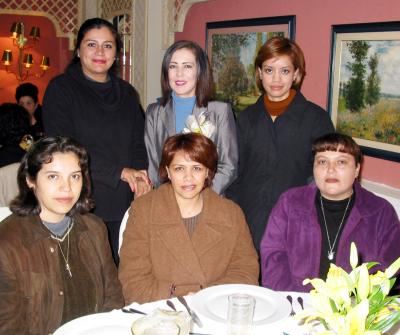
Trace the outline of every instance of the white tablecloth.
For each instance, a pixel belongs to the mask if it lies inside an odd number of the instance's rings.
[[[297,320],[290,316],[280,321],[261,327],[257,327],[257,329],[253,329],[253,335],[282,335],[285,333],[291,335],[306,335],[308,332],[304,326],[299,326]],[[196,325],[193,326],[193,332],[196,333],[216,335],[224,335],[226,331],[226,325],[214,321],[210,319],[205,319],[205,317],[201,315],[199,316],[203,323],[203,327],[201,329]],[[130,307],[149,313],[156,308],[170,309],[167,305],[165,300],[159,301],[140,305],[136,303],[131,304]],[[308,303],[308,294],[293,292],[281,292],[286,297],[289,293],[293,298],[293,306],[295,311],[302,309],[297,301],[297,297],[302,296],[306,307]],[[176,298],[171,299],[177,309],[180,310],[185,311],[185,309]],[[186,299],[189,305],[191,304],[191,297],[187,295]],[[123,313],[119,311],[114,311],[111,313]],[[138,315],[135,317],[138,318],[142,316]]]
[[[133,322],[143,316],[139,314],[130,314],[124,313],[120,310],[111,311],[113,312],[87,316],[74,320],[59,328],[53,335],[107,335],[111,334],[116,335],[131,335],[130,328]],[[254,329],[252,335],[309,335],[308,327],[299,325],[297,320],[290,316],[282,320]],[[201,315],[199,315],[203,323],[202,329],[194,325],[192,331],[195,333],[207,335],[224,335],[226,332],[226,324],[216,322]],[[160,301],[139,305],[141,304],[134,303],[128,306],[150,314],[155,308],[170,309],[167,305],[165,299]],[[293,309],[298,312],[301,308],[297,300],[300,295],[303,299],[305,308],[310,306],[309,298],[308,294],[293,292],[279,292],[285,297],[290,294],[293,299]],[[176,298],[171,299],[178,310],[186,311],[185,309]],[[388,334],[389,335],[400,335],[400,324]],[[186,299],[189,305],[191,305],[191,298],[189,295]],[[96,324],[93,327],[88,324]]]

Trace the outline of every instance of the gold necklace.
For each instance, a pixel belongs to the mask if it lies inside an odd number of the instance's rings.
[[[333,250],[337,241],[338,236],[345,218],[348,209],[352,196],[352,194],[349,198],[341,221],[337,232],[334,241],[332,245],[331,244],[325,216],[323,203],[322,198],[322,196],[320,196],[320,201],[323,218],[326,231],[327,239],[329,247],[328,255],[327,256],[329,261],[333,260],[335,256],[335,252]]]

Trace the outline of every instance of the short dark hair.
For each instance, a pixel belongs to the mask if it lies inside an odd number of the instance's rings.
[[[0,145],[12,145],[19,144],[23,136],[29,133],[30,121],[30,116],[26,109],[21,106],[17,104],[9,103],[4,103],[0,105]]]
[[[186,133],[184,134],[179,134],[169,137],[166,141],[163,147],[161,161],[159,167],[160,180],[164,182],[168,181],[167,167],[169,167],[176,153],[182,151],[189,156],[191,160],[200,163],[206,167],[209,171],[204,187],[212,186],[211,185],[217,169],[218,159],[218,153],[215,144],[210,139],[203,135],[195,133]]]
[[[255,73],[256,83],[260,91],[264,93],[264,90],[257,68],[262,69],[262,64],[267,60],[285,55],[290,57],[295,70],[298,70],[298,74],[292,84],[292,88],[296,89],[300,89],[303,81],[306,74],[305,65],[305,61],[303,52],[299,45],[287,38],[281,37],[273,37],[266,42],[259,50],[255,60]]]
[[[31,83],[22,83],[24,84],[20,84],[16,89],[15,97],[17,102],[19,102],[20,98],[24,96],[28,96],[32,98],[35,103],[39,102],[38,101],[38,87],[35,85]]]
[[[349,154],[353,156],[355,160],[356,165],[362,163],[362,153],[360,147],[353,139],[353,138],[347,135],[338,133],[330,133],[316,139],[313,143],[312,148],[313,158],[318,152],[333,151],[337,151]]]
[[[76,44],[74,50],[72,59],[69,65],[70,66],[73,64],[80,63],[80,59],[78,56],[78,50],[86,34],[90,30],[95,29],[99,29],[105,27],[109,29],[113,36],[115,40],[116,48],[116,59],[113,64],[110,70],[114,73],[117,73],[119,66],[119,57],[122,46],[122,42],[119,34],[117,30],[113,25],[113,24],[108,21],[101,18],[92,18],[86,20],[80,27],[77,36]]]
[[[27,178],[35,182],[38,172],[42,169],[43,165],[51,162],[55,153],[73,153],[78,157],[79,163],[82,173],[82,189],[79,198],[67,215],[72,216],[77,212],[82,214],[88,212],[93,206],[93,202],[90,198],[91,190],[91,186],[88,162],[88,155],[86,149],[70,137],[64,137],[59,136],[55,137],[45,137],[34,143],[22,159],[18,172],[17,179],[19,190],[18,196],[11,202],[10,207],[11,211],[19,215],[24,216],[31,214],[40,214],[41,209],[33,190],[27,185]]]
[[[168,72],[171,59],[173,55],[177,50],[184,49],[188,49],[193,52],[196,60],[197,72],[197,79],[195,92],[196,96],[196,102],[199,107],[207,107],[208,102],[212,99],[213,91],[213,82],[212,73],[208,57],[204,50],[196,43],[192,41],[183,40],[175,42],[166,51],[163,59],[161,73],[161,84],[162,96],[160,102],[162,106],[166,105],[170,98],[172,90],[169,84],[169,79]]]

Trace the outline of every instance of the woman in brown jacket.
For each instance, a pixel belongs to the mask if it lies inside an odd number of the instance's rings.
[[[50,137],[37,141],[23,158],[18,174],[19,194],[11,204],[12,215],[1,222],[0,229],[0,334],[48,334],[54,332],[60,325],[73,319],[84,315],[113,309],[123,306],[123,298],[107,237],[106,227],[100,219],[91,214],[86,214],[91,207],[90,195],[90,181],[88,169],[88,156],[85,149],[67,137]]]
[[[216,148],[212,141],[202,135],[190,133],[172,136],[165,142],[160,165],[160,176],[163,181],[170,180],[157,189],[136,200],[132,205],[120,253],[119,277],[122,284],[125,302],[130,303],[134,301],[141,303],[191,293],[212,285],[233,283],[258,284],[258,264],[257,257],[243,213],[236,204],[216,194],[210,187],[216,170],[218,159]]]

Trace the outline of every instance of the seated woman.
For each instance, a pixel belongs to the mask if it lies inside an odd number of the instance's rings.
[[[216,194],[210,187],[217,168],[218,157],[215,145],[211,140],[200,134],[189,133],[176,135],[167,139],[163,148],[160,166],[160,176],[163,181],[169,181],[133,202],[130,213],[120,253],[119,277],[121,282],[126,303],[137,302],[142,303],[190,293],[212,285],[232,283],[257,284],[259,271],[257,257],[248,228],[241,209],[231,201]]]
[[[400,223],[395,211],[389,202],[362,188],[357,181],[362,157],[360,148],[350,136],[333,133],[321,137],[314,142],[313,147],[314,162],[313,171],[315,183],[307,186],[292,188],[282,195],[273,210],[261,243],[261,266],[263,286],[277,290],[298,291],[309,291],[310,286],[303,286],[302,281],[306,278],[320,277],[325,279],[331,262],[350,272],[351,268],[349,261],[351,242],[355,242],[362,262],[376,261],[380,263],[379,267],[374,267],[373,271],[384,269],[400,256]]]
[[[91,188],[88,167],[88,156],[85,149],[69,138],[63,137],[49,137],[40,140],[32,146],[22,160],[18,175],[19,195],[11,204],[12,215],[2,221],[0,228],[0,334],[46,334],[51,333],[65,322],[83,315],[119,308],[123,305],[123,297],[108,242],[105,224],[98,217],[87,213],[93,204],[89,198]]]
[[[15,95],[16,101],[19,105],[26,109],[29,114],[30,118],[30,125],[29,134],[36,140],[40,139],[44,134],[43,130],[42,115],[42,108],[38,100],[38,96],[39,92],[37,86],[31,83],[22,83],[17,87]]]

